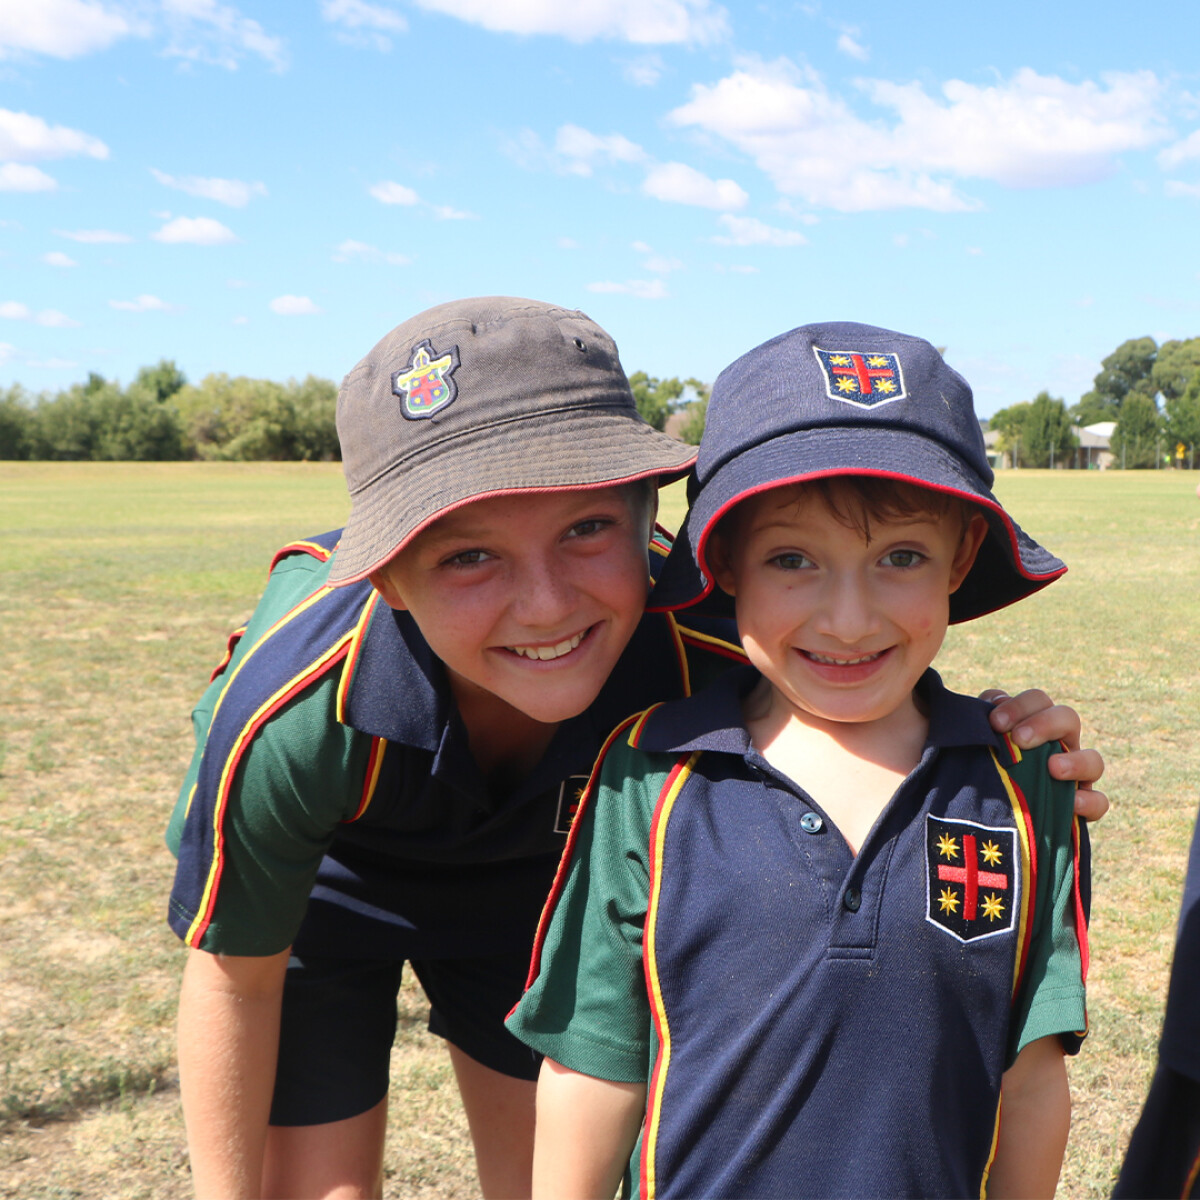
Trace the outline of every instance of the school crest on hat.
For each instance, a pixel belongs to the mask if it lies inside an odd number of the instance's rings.
[[[849,350],[829,350],[812,346],[825,377],[828,397],[863,407],[868,407],[905,398],[906,394],[899,356],[889,352]]]
[[[963,943],[1011,931],[1020,901],[1015,829],[986,826],[970,822],[926,816],[927,920]]]
[[[414,347],[407,369],[396,372],[392,378],[392,391],[401,398],[401,412],[409,419],[421,419],[430,417],[453,402],[457,395],[457,387],[452,375],[459,365],[458,345],[453,345],[445,352],[436,352],[428,338]]]

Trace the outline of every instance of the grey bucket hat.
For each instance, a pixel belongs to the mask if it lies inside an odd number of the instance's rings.
[[[440,516],[472,500],[515,493],[599,488],[656,476],[664,482],[684,474],[695,459],[695,450],[653,429],[639,415],[613,339],[583,313],[531,300],[491,297],[456,301],[432,308],[397,326],[345,377],[337,400],[337,426],[352,507],[328,579],[334,585],[358,582],[401,550],[418,532]]]

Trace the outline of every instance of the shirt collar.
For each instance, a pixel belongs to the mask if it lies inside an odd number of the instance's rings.
[[[736,667],[687,702],[668,703],[653,711],[637,738],[638,748],[649,751],[679,754],[702,750],[744,755],[750,751],[749,737],[742,720],[742,700],[761,678],[754,667]],[[992,730],[988,717],[991,706],[982,700],[948,691],[935,669],[929,668],[916,685],[929,708],[929,733],[926,746],[945,748],[960,746],[985,746],[1002,749],[1003,737]]]

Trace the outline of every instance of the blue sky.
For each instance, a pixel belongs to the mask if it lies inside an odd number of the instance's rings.
[[[1072,402],[1088,388],[1102,358],[1126,337],[1200,335],[1200,9],[1193,3],[1049,3],[726,3],[680,0],[0,0],[0,383],[58,389],[95,371],[127,383],[139,366],[172,357],[193,381],[214,370],[281,379],[313,373],[337,380],[390,328],[426,306],[472,293],[528,296],[582,308],[616,336],[627,370],[712,379],[727,362],[764,339],[807,321],[846,319],[886,325],[933,339],[974,385],[981,415],[1047,390]]]

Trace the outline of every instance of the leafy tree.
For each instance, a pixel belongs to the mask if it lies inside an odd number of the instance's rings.
[[[128,392],[123,393],[115,389],[107,390],[92,399],[97,432],[92,455],[96,459],[114,461],[164,461],[185,459],[190,456],[181,418],[174,406],[161,403],[146,392],[135,391],[132,386]]]
[[[1152,377],[1158,348],[1153,338],[1147,337],[1126,340],[1102,361],[1102,369],[1094,378],[1093,389],[1084,395],[1072,409],[1070,414],[1075,423],[1083,425],[1106,420],[1116,420],[1126,397],[1135,392],[1152,400],[1158,389]]]
[[[1116,458],[1129,468],[1156,467],[1161,429],[1160,415],[1153,399],[1135,391],[1127,395],[1122,405],[1111,441],[1110,447]]]
[[[1054,463],[1064,464],[1077,444],[1065,403],[1043,391],[1031,403],[1023,420],[1022,455],[1033,467],[1045,467]]]
[[[91,372],[85,384],[76,384],[54,396],[42,395],[34,411],[30,457],[37,459],[79,461],[94,459],[100,433],[101,406],[96,399],[119,393],[119,388]]]
[[[705,428],[707,411],[711,388],[706,384],[695,378],[689,378],[686,382],[686,387],[694,393],[695,397],[686,407],[687,415],[680,429],[680,436],[684,442],[693,445],[699,445]]]
[[[1031,402],[1020,402],[997,411],[989,420],[989,428],[1000,433],[998,445],[1001,452],[1009,455],[1014,466],[1029,465],[1027,438],[1025,430],[1031,414],[1032,406]]]
[[[129,395],[143,396],[159,403],[168,400],[181,390],[186,383],[186,377],[176,366],[173,360],[162,359],[154,367],[141,367],[128,389]]]
[[[32,426],[34,419],[33,412],[20,385],[15,385],[5,390],[0,390],[0,460],[18,460],[28,458],[32,444]]]
[[[628,378],[639,413],[654,428],[662,432],[673,404],[683,394],[684,384],[676,377],[661,379],[649,376],[646,372],[638,371]]]
[[[292,379],[287,386],[295,415],[295,450],[297,458],[315,461],[340,460],[340,448],[336,428],[336,408],[337,388],[331,381],[310,375],[298,384]]]
[[[1152,372],[1152,380],[1157,391],[1162,394],[1167,405],[1183,396],[1191,384],[1200,374],[1200,336],[1184,340],[1172,340],[1165,342],[1159,349]]]
[[[1193,462],[1195,452],[1200,449],[1200,371],[1198,371],[1182,395],[1174,399],[1168,399],[1166,404],[1165,423],[1166,441],[1173,455],[1175,446],[1181,443],[1185,446],[1186,462]]]

